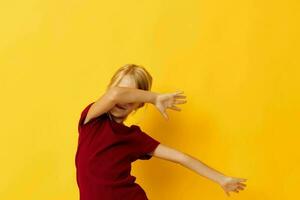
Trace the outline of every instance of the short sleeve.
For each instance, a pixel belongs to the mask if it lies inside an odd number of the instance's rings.
[[[82,127],[86,126],[91,123],[95,120],[97,119],[95,118],[94,118],[89,121],[85,124],[84,125],[84,121],[86,117],[89,110],[93,103],[94,103],[96,102],[92,102],[90,103],[85,107],[81,113],[80,118],[78,124],[78,131],[80,132],[82,128]]]
[[[160,143],[158,140],[152,137],[141,130],[139,129],[140,130],[137,134],[137,143],[138,141],[137,148],[137,159],[144,160],[148,160],[152,158],[152,156],[148,154],[151,152],[153,152]]]

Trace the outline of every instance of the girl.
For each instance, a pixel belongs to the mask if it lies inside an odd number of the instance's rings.
[[[137,125],[126,126],[123,122],[132,111],[136,111],[147,103],[153,104],[164,118],[169,119],[165,109],[169,108],[178,111],[182,110],[175,105],[186,103],[186,97],[183,92],[163,93],[156,93],[150,91],[152,83],[152,77],[143,66],[132,64],[127,64],[116,71],[109,84],[106,91],[100,98],[86,106],[81,113],[78,128],[79,133],[78,144],[75,160],[76,170],[76,177],[80,195],[80,200],[146,200],[148,199],[144,190],[135,181],[136,177],[130,174],[131,168],[131,163],[138,159],[144,160],[148,160],[153,156],[177,163],[219,184],[224,190],[228,196],[230,191],[238,192],[246,186],[242,181],[246,181],[246,179],[236,178],[227,176],[209,167],[200,161],[184,152],[179,151],[161,143],[141,130]]]

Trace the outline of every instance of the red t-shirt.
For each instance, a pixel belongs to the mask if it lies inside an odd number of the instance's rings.
[[[101,115],[92,119],[85,124],[83,124],[85,118],[90,107],[95,102],[92,102],[83,109],[78,125],[78,131],[79,133],[77,150],[75,158],[76,172],[76,177],[80,195],[80,200],[148,200],[145,191],[135,181],[136,177],[131,175],[131,163],[138,159],[145,160],[149,160],[152,156],[146,153],[151,152],[161,143],[141,130],[139,126],[133,125],[129,127],[123,124],[110,119],[107,113]]]

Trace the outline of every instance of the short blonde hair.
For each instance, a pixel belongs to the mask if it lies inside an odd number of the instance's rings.
[[[125,64],[125,65],[119,68],[114,74],[111,79],[109,85],[108,83],[107,88],[109,88],[117,85],[125,75],[129,75],[133,77],[136,83],[138,89],[146,90],[150,91],[152,86],[152,77],[148,71],[146,70],[144,66],[135,64]],[[140,103],[142,104],[138,107],[140,108],[144,106],[144,103]]]

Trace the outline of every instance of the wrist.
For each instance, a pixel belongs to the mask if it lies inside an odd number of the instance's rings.
[[[217,183],[221,185],[223,185],[223,184],[226,180],[228,177],[223,174],[220,174],[220,175],[217,180]]]
[[[150,92],[152,93],[150,101],[151,104],[155,105],[156,104],[157,98],[159,94],[160,93]]]

